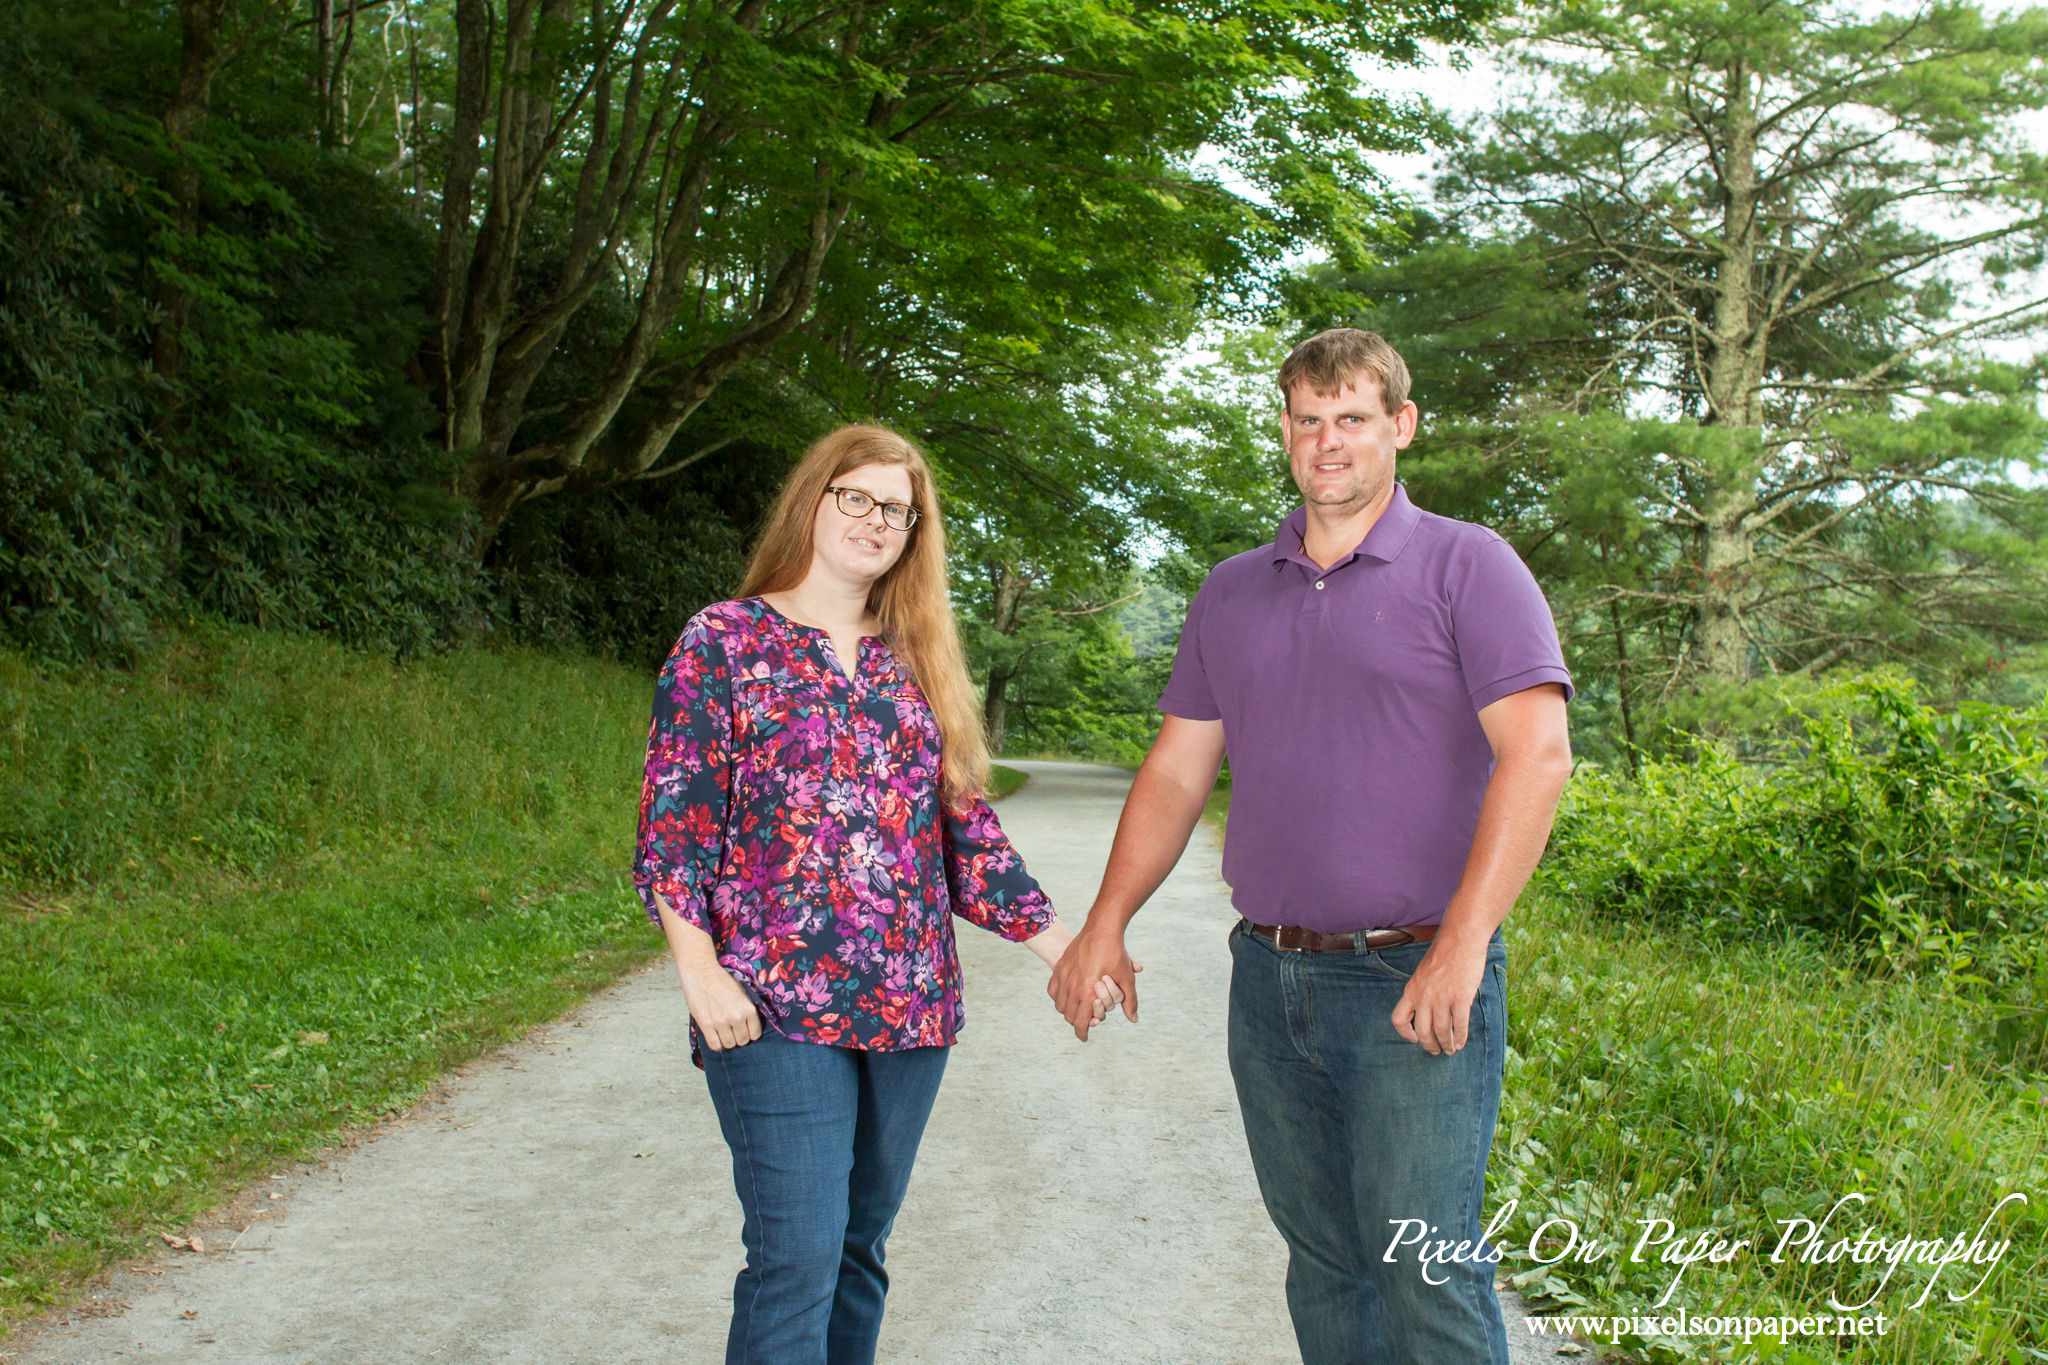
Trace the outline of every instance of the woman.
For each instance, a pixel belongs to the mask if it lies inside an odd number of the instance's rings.
[[[692,1024],[692,1043],[733,1157],[747,1259],[735,1286],[727,1365],[864,1365],[873,1360],[887,1283],[882,1253],[961,1018],[959,969],[948,910],[1056,960],[1071,937],[1008,843],[981,792],[989,769],[978,714],[947,599],[944,539],[929,468],[912,443],[880,427],[850,426],[818,440],[786,481],[737,599],[710,606],[691,620],[660,674],[643,791],[635,881],[673,950]],[[1119,994],[1099,984],[1098,1018]]]

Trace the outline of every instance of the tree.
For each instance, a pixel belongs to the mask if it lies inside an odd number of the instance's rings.
[[[931,449],[959,517],[997,516],[1034,563],[1071,552],[1112,578],[1132,534],[1201,541],[1222,518],[1191,495],[1168,438],[1178,419],[1150,393],[1114,399],[1219,310],[1248,311],[1296,247],[1359,260],[1386,207],[1368,152],[1413,144],[1427,112],[1372,96],[1361,64],[1414,59],[1420,38],[1460,36],[1484,0],[1198,0],[941,0],[831,6],[777,0],[75,0],[62,6],[0,6],[10,86],[100,171],[93,196],[65,195],[82,254],[51,309],[78,302],[129,389],[97,407],[121,435],[66,443],[70,474],[23,467],[42,537],[86,521],[56,504],[123,449],[148,476],[148,534],[161,612],[203,610],[411,650],[488,623],[562,644],[638,651],[682,600],[715,584],[787,454],[831,422],[874,417],[904,427]],[[630,560],[682,534],[689,571],[637,573]],[[75,591],[43,585],[9,597],[73,604],[39,619],[83,631]],[[35,382],[35,355],[0,354],[9,396]],[[588,494],[589,514],[544,514],[551,493]],[[62,192],[19,159],[22,197]],[[98,615],[134,623],[120,586]]]
[[[1414,3],[1203,5],[1054,0],[841,6],[776,0],[456,1],[452,105],[446,116],[431,332],[419,361],[446,414],[444,442],[467,459],[460,485],[492,529],[519,502],[558,491],[590,492],[666,472],[709,448],[669,453],[680,430],[739,366],[791,347],[838,282],[831,265],[846,243],[975,261],[986,290],[1032,296],[1035,308],[1086,323],[1246,286],[1278,251],[1315,239],[1346,249],[1362,237],[1372,204],[1366,149],[1411,144],[1420,119],[1360,92],[1352,67],[1362,56],[1412,60],[1420,37],[1458,37],[1477,6]],[[627,299],[589,384],[538,411],[530,399],[583,311],[610,289]],[[1262,208],[1194,158],[1213,146],[1272,204]],[[1093,262],[1089,292],[1062,292],[1075,261]],[[961,309],[965,300],[921,300],[919,306]]]
[[[1407,248],[1382,269],[1324,273],[1299,295],[1309,315],[1377,323],[1410,341],[1429,425],[1413,466],[1440,499],[1514,528],[1519,549],[1586,589],[1562,605],[1583,638],[1609,638],[1626,728],[1631,692],[1668,701],[1679,686],[1965,648],[1972,632],[2041,632],[2033,502],[2008,473],[2041,457],[2040,363],[1999,362],[1985,346],[2030,336],[2044,318],[2038,274],[2048,236],[2048,164],[2024,142],[2016,116],[2048,102],[2048,17],[2033,9],[1996,20],[1956,2],[1878,17],[1815,0],[1613,0],[1551,9],[1507,27],[1504,60],[1530,87],[1445,162],[1438,214],[1416,216]]]

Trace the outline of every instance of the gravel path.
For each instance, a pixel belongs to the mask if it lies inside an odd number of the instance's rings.
[[[199,1230],[206,1247],[126,1270],[67,1315],[0,1344],[0,1359],[47,1365],[178,1359],[233,1365],[517,1361],[715,1365],[721,1358],[732,1276],[741,1261],[728,1155],[687,1048],[680,991],[661,962],[454,1079],[446,1094],[357,1148],[265,1183]],[[1228,906],[1215,840],[1203,832],[1130,934],[1141,977],[1142,1025],[1117,1022],[1081,1045],[1050,1010],[1041,965],[1025,950],[962,925],[970,1024],[956,1048],[888,1254],[894,1284],[880,1354],[885,1362],[1223,1362],[1280,1365],[1296,1361],[1282,1293],[1285,1253],[1258,1200],[1223,1056]],[[1077,921],[1094,889],[1130,775],[1114,768],[1032,763],[1033,782],[1001,806],[1003,822],[1058,905]],[[1556,1359],[1509,1311],[1517,1365]]]

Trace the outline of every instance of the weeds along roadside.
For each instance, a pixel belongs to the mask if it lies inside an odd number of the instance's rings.
[[[651,680],[614,663],[475,650],[398,667],[318,640],[199,625],[178,634],[134,672],[50,672],[0,653],[0,1189],[0,1325],[37,1311],[166,1227],[179,1226],[250,1175],[414,1099],[441,1071],[555,1014],[659,949],[625,881]]]
[[[1968,1240],[2007,1194],[2023,1194],[1984,1233],[2013,1243],[1983,1290],[1956,1304],[1982,1273],[1953,1267],[1918,1310],[1928,1271],[1903,1264],[1870,1308],[1898,1317],[1901,1329],[1836,1358],[1933,1362],[2047,1360],[2048,1076],[2048,959],[2040,937],[2048,922],[2048,711],[1969,705],[1937,711],[1902,678],[1880,674],[1789,692],[1745,734],[1697,745],[1690,761],[1645,757],[1635,779],[1597,771],[1574,778],[1534,892],[1512,923],[1509,1096],[1494,1167],[1505,1198],[1523,1192],[1522,1216],[1561,1214],[1633,1249],[1645,1217],[1753,1247],[1725,1265],[1695,1264],[1665,1308],[1805,1316],[1866,1299],[1887,1267],[1769,1259],[1789,1220],[1821,1221],[1838,1199],[1860,1193],[1835,1216],[1829,1236]],[[1519,1267],[1521,1283],[1562,1306],[1650,1316],[1675,1271],[1650,1249],[1643,1262]],[[1688,1343],[1637,1341],[1642,1358],[1678,1358]]]
[[[1862,1301],[1886,1267],[1770,1260],[1786,1219],[1820,1219],[1851,1191],[1870,1199],[1835,1216],[1828,1240],[1866,1228],[1885,1239],[1972,1236],[2005,1193],[2026,1191],[2030,1204],[2009,1206],[1986,1234],[2013,1243],[1983,1289],[1962,1305],[1946,1302],[1945,1290],[1966,1291],[1981,1272],[1951,1268],[1921,1310],[1908,1309],[1926,1285],[1927,1271],[1903,1265],[1868,1310],[1900,1319],[1898,1330],[1853,1349],[1808,1339],[1772,1360],[1893,1362],[2034,1361],[2047,1346],[2048,1079],[1988,1064],[1967,1046],[1973,1020],[1939,986],[1907,979],[1869,980],[1796,941],[1699,944],[1678,930],[1592,919],[1539,890],[1510,920],[1510,1056],[1489,1181],[1488,1214],[1516,1199],[1502,1270],[1539,1308],[1604,1315],[1832,1313],[1827,1300]],[[1664,1308],[1654,1308],[1678,1267],[1660,1262],[1658,1245],[1630,1260],[1645,1218],[1666,1218],[1686,1241],[1711,1228],[1715,1240],[1750,1238],[1751,1248],[1726,1264],[1693,1263]],[[1602,1260],[1537,1267],[1526,1254],[1539,1224],[1557,1216],[1612,1248]],[[1632,1359],[1767,1359],[1731,1342],[1624,1339]],[[1570,1230],[1559,1224],[1537,1253],[1558,1256]]]

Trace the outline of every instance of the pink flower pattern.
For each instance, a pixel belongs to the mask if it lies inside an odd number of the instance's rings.
[[[841,672],[826,633],[791,622],[755,597],[716,604],[693,616],[659,674],[648,748],[633,880],[652,918],[656,893],[716,942],[721,963],[748,989],[768,1026],[794,1040],[880,1051],[951,1044],[962,1024],[961,976],[949,912],[1019,942],[1048,928],[1054,911],[980,797],[959,812],[945,811],[939,790],[941,733],[918,686],[881,639],[866,639],[851,677]]]

